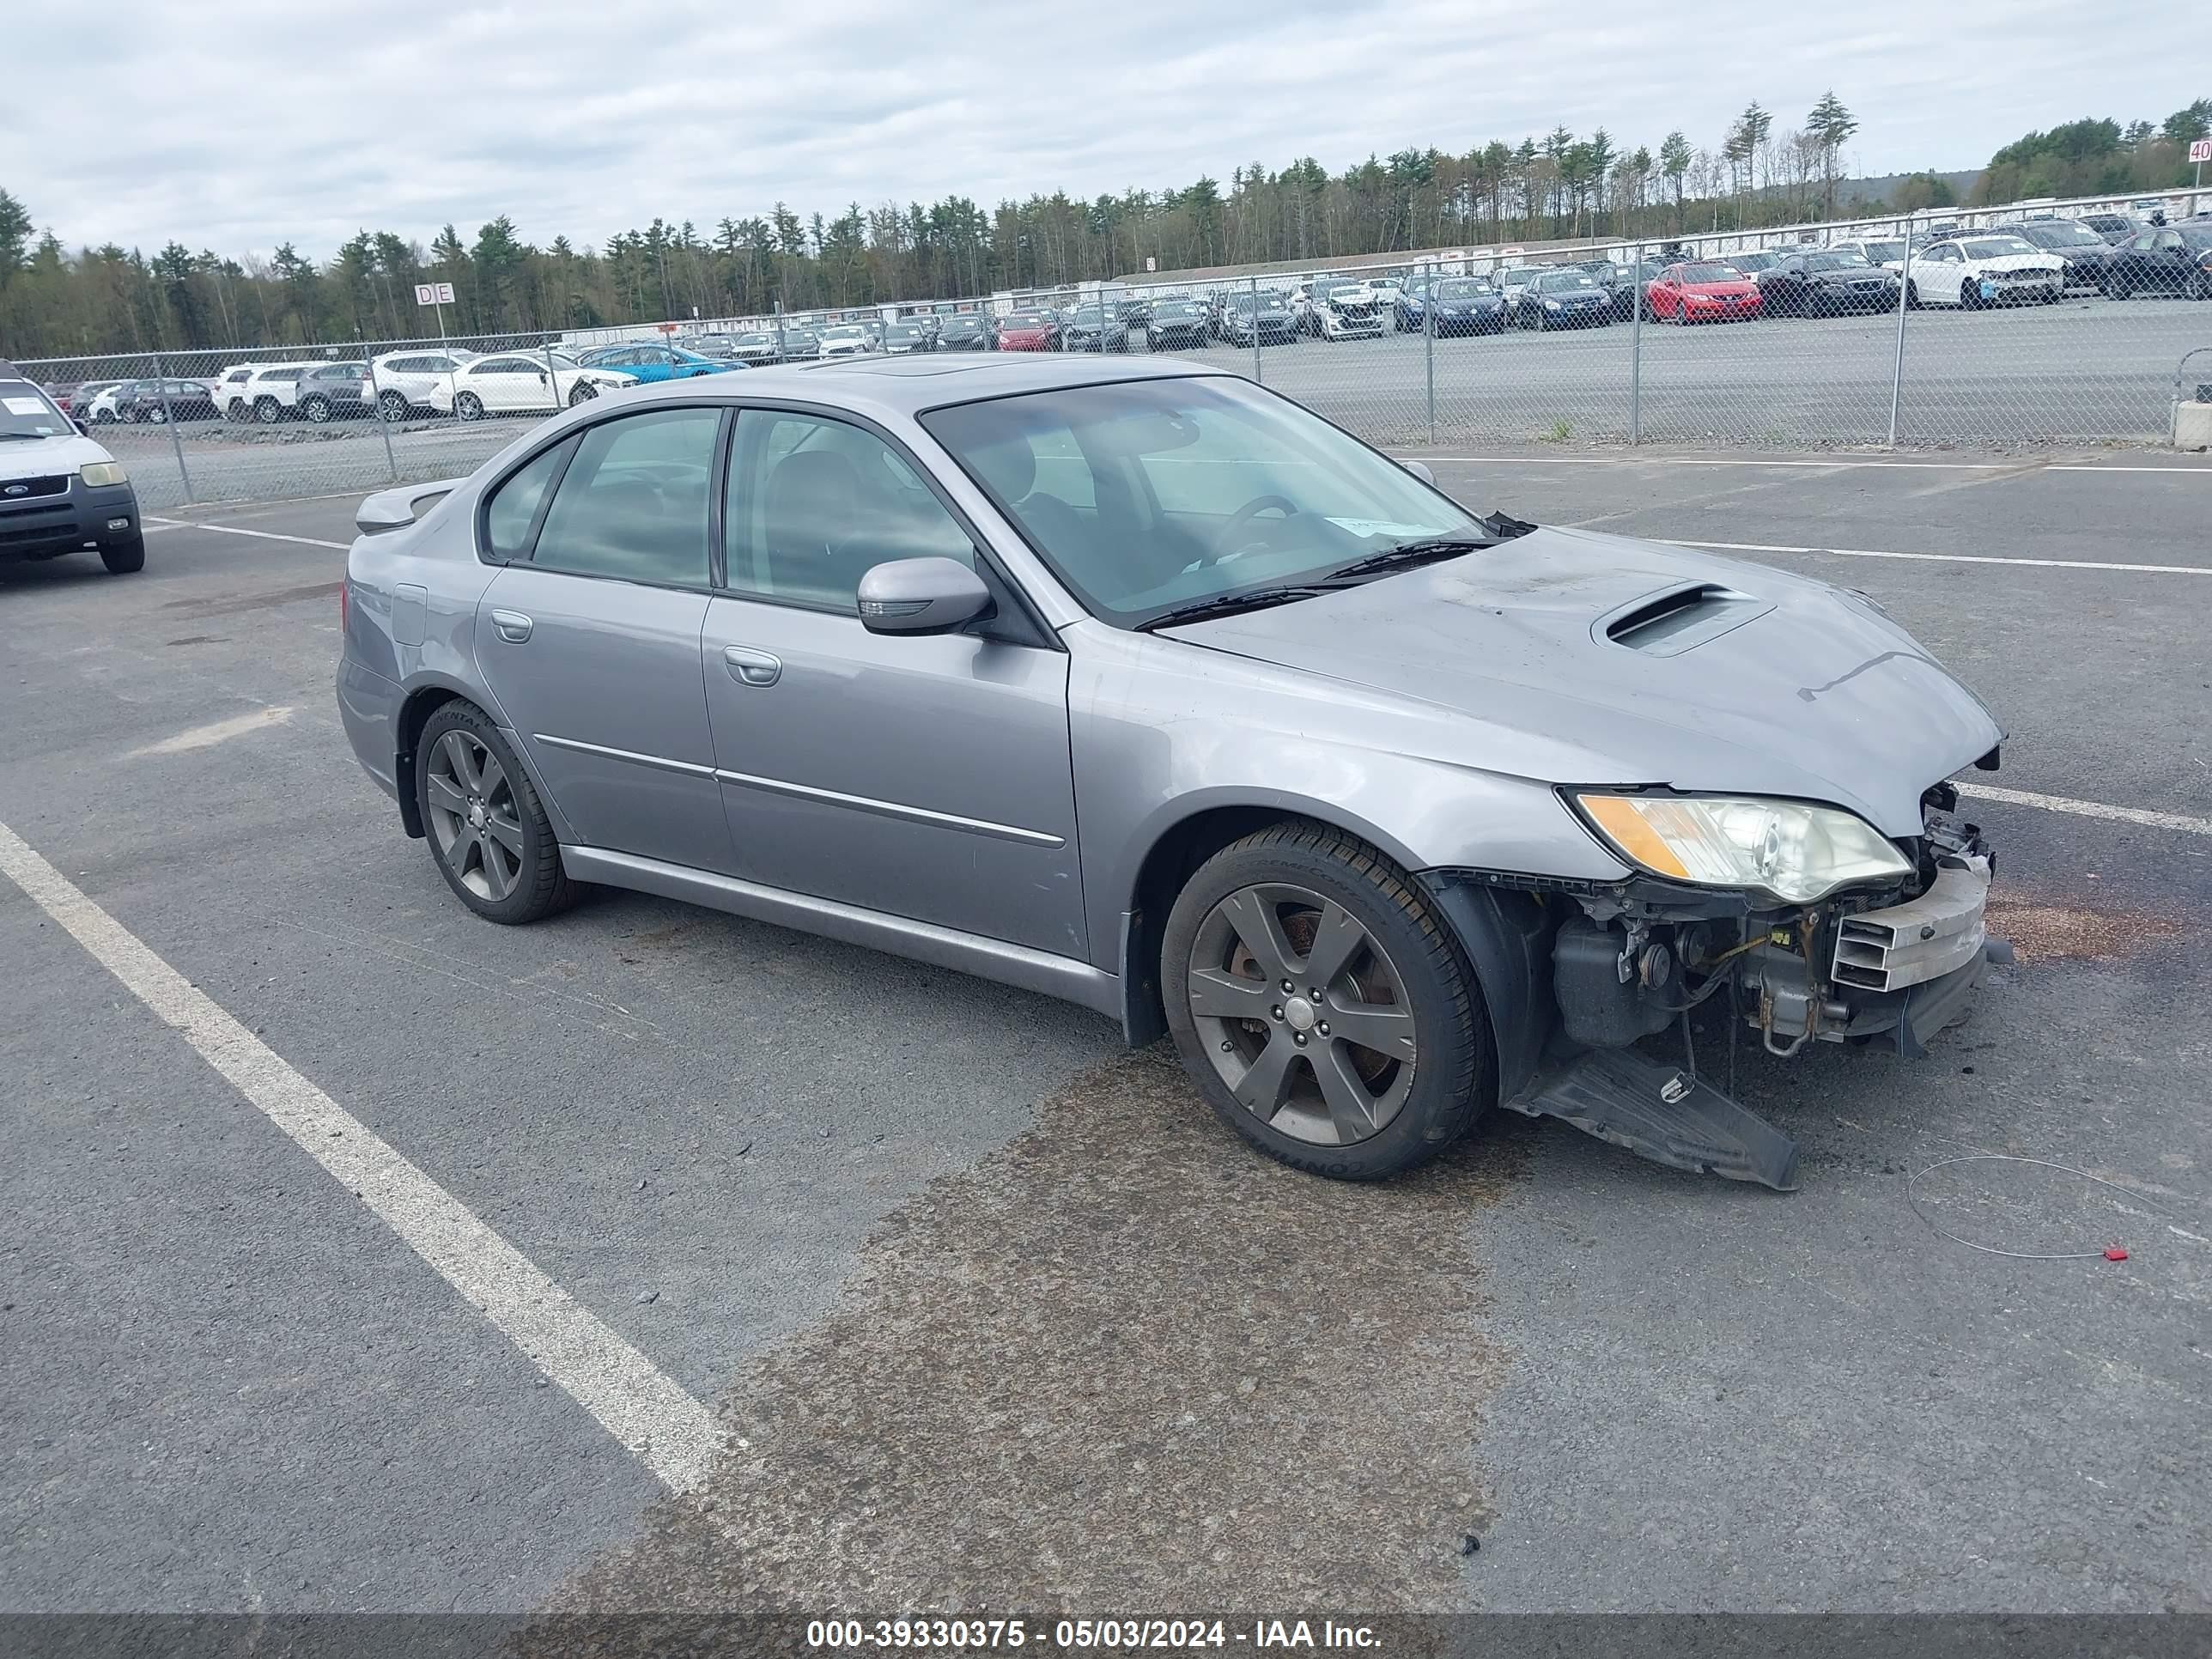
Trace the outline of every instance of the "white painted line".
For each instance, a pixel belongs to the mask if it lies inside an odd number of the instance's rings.
[[[1654,538],[1665,544],[1735,552],[1832,556],[1840,557],[2032,567],[2131,573],[2148,573],[2191,575],[2212,575],[2212,567],[2032,558],[1741,543]]]
[[[293,710],[289,707],[271,707],[190,729],[131,752],[127,757],[173,754],[199,750],[289,720]]]
[[[157,1017],[179,1032],[216,1071],[368,1207],[667,1486],[681,1493],[702,1484],[718,1448],[720,1434],[713,1414],[453,1197],[284,1061],[87,896],[3,823],[0,823],[0,869]]]
[[[2152,828],[2212,836],[2212,819],[2075,799],[1977,783],[1960,782],[1957,785],[1960,796],[2108,821],[2128,823]]]
[[[349,544],[323,539],[207,523],[147,518],[144,522],[149,528],[163,529],[186,528],[256,538],[292,543],[337,550],[346,550]]]
[[[141,533],[152,534],[179,528],[193,527],[179,521],[158,520],[146,520],[142,517]]]
[[[2094,463],[2036,462],[1969,463],[1858,459],[1764,459],[1624,454],[1617,456],[1510,456],[1437,455],[1412,450],[1395,453],[1402,458],[1442,463],[1497,465],[1663,465],[1713,468],[1776,468],[1805,470],[1925,470],[2009,472],[2058,472],[2154,474],[2212,478],[2212,466],[2141,465]]]

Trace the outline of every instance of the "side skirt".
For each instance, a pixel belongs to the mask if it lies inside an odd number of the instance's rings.
[[[1121,981],[1087,963],[921,921],[771,887],[663,861],[592,848],[563,845],[563,866],[573,879],[654,894],[937,965],[1078,1004],[1119,1021],[1123,1016]]]

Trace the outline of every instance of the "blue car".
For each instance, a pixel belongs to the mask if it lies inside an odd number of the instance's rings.
[[[599,348],[581,353],[576,360],[586,368],[615,369],[634,375],[641,382],[656,382],[743,369],[747,365],[734,360],[717,360],[672,347],[654,343],[628,343]]]

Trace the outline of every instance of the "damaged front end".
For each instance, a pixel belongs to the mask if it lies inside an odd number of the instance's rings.
[[[1714,1068],[1732,1085],[1736,1044],[1749,1041],[1786,1060],[1817,1041],[1881,1048],[1917,1059],[1932,1036],[1960,1017],[1990,963],[2010,960],[2009,947],[1987,935],[1984,913],[1995,860],[1977,826],[1958,820],[1956,787],[1941,782],[1923,796],[1923,833],[1886,846],[1882,874],[1848,881],[1809,900],[1783,899],[1770,889],[1698,884],[1656,870],[1607,883],[1465,870],[1431,871],[1427,883],[1468,948],[1488,999],[1498,1054],[1499,1103],[1529,1115],[1553,1115],[1659,1163],[1790,1190],[1796,1186],[1796,1144],[1715,1085]],[[1690,1016],[1710,1004],[1722,1014],[1726,1048],[1700,1068]],[[1658,1062],[1633,1046],[1680,1024],[1683,1061]],[[1625,814],[1605,837],[1648,869],[1667,854],[1638,847]],[[1674,800],[1656,795],[1633,802],[1647,809]]]

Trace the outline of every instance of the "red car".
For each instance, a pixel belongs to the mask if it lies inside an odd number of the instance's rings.
[[[1060,349],[1059,325],[1053,318],[1036,313],[1018,313],[1002,319],[999,325],[997,337],[998,349],[1003,351],[1048,351]]]
[[[1761,312],[1762,296],[1757,284],[1731,265],[1717,262],[1671,264],[1650,283],[1646,292],[1650,314],[1656,319],[1688,323],[1755,317]]]

